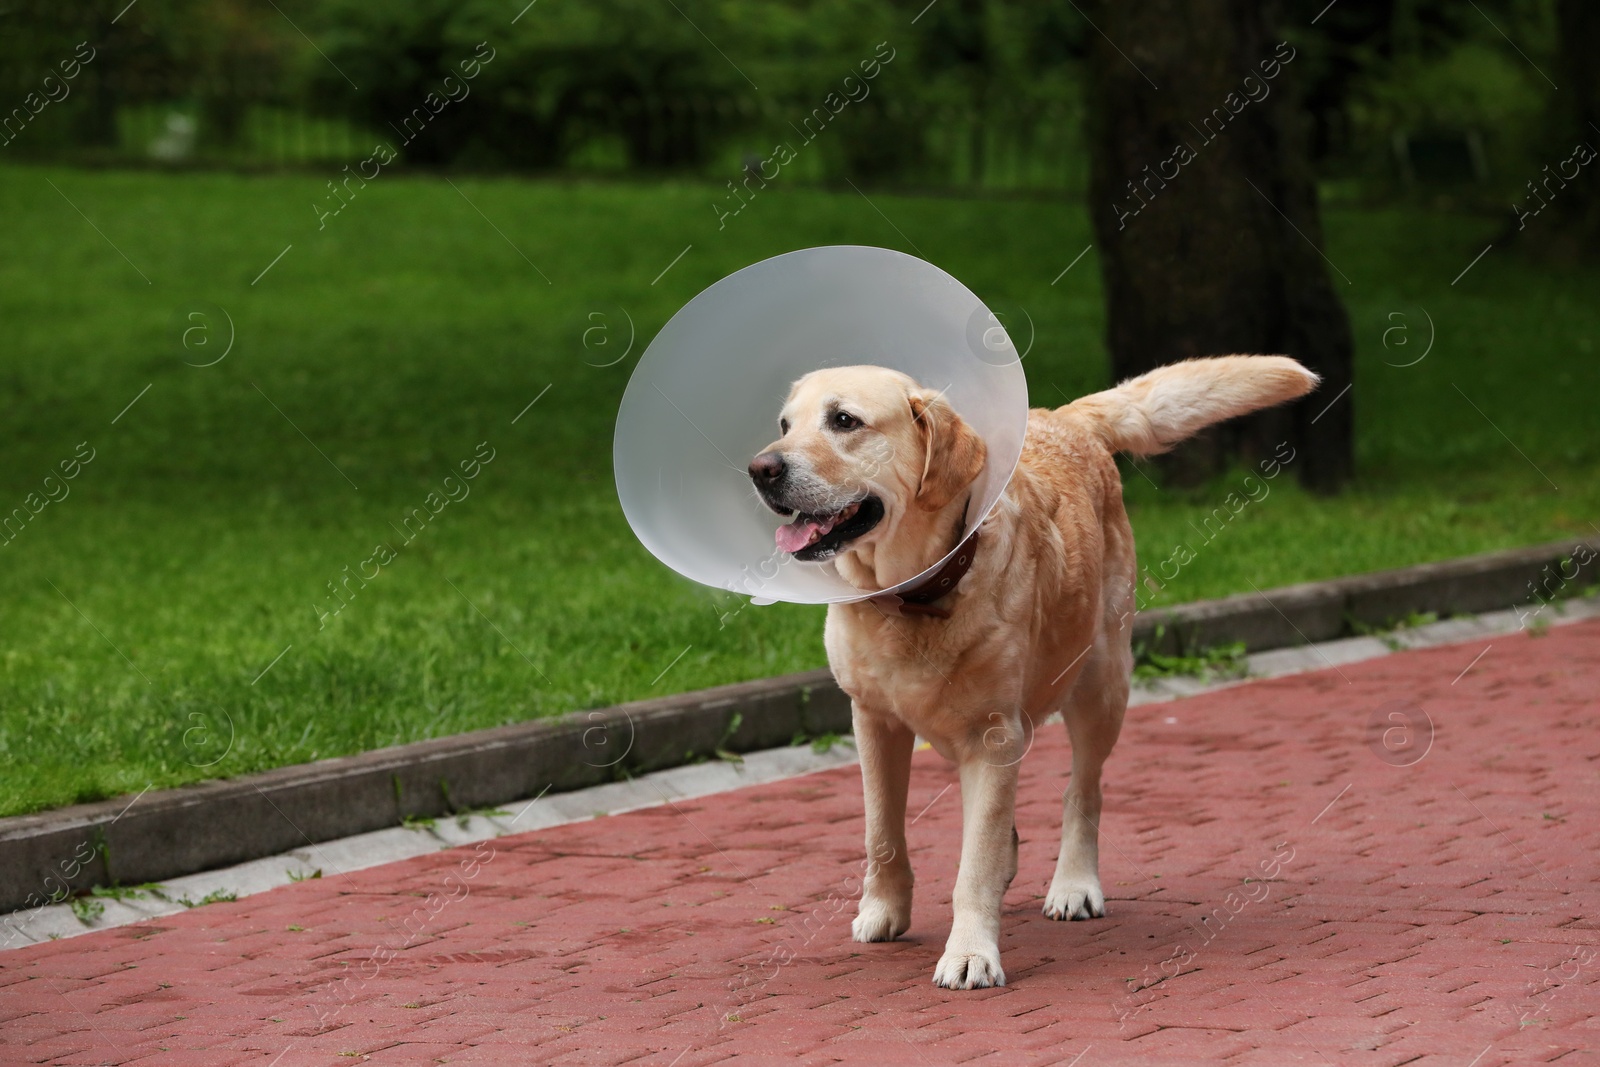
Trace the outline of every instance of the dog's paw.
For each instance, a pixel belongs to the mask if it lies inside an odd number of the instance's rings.
[[[1043,908],[1044,915],[1055,920],[1081,920],[1104,917],[1106,913],[1104,895],[1097,880],[1058,880],[1052,883]]]
[[[1000,964],[998,948],[989,947],[968,952],[947,949],[937,965],[933,979],[934,984],[947,989],[977,989],[1005,985],[1005,976]]]
[[[880,942],[893,940],[908,929],[910,924],[910,903],[901,906],[893,904],[880,898],[864,897],[860,904],[857,915],[852,923],[852,939],[858,942]]]

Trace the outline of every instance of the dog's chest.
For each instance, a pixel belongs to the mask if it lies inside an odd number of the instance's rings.
[[[928,639],[918,628],[918,621],[880,618],[865,621],[840,618],[831,610],[825,638],[831,666],[838,682],[863,713],[895,716],[940,749],[970,733],[972,719],[985,703],[984,693],[994,688],[978,677],[965,659],[994,660],[990,657],[972,657],[954,653],[942,641]]]
[[[941,680],[932,681],[913,673],[893,678],[885,678],[880,675],[854,676],[855,685],[845,688],[862,714],[891,716],[903,723],[947,758],[955,759],[971,733],[971,711],[964,702],[952,702],[947,698],[948,685]]]

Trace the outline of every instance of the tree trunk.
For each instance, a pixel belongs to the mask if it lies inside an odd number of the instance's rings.
[[[1303,59],[1273,31],[1276,4],[1255,0],[1101,0],[1086,9],[1100,32],[1091,33],[1089,73],[1090,204],[1108,305],[1108,345],[1116,380],[1183,358],[1230,353],[1289,354],[1323,376],[1322,388],[1301,402],[1218,426],[1162,462],[1168,476],[1189,485],[1216,474],[1234,457],[1252,461],[1289,442],[1302,483],[1319,491],[1333,492],[1352,475],[1352,353],[1349,321],[1337,291],[1350,282],[1324,258],[1314,179],[1304,151],[1304,121],[1290,90]]]

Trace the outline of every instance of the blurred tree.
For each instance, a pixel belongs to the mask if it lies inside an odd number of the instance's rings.
[[[269,100],[286,103],[293,97],[287,76],[296,53],[304,51],[302,41],[280,12],[250,0],[202,0],[204,11],[180,12],[169,33],[177,43],[178,63],[193,85],[200,108],[200,138],[216,144],[233,145],[240,139],[250,105]],[[297,3],[287,3],[286,8],[295,18],[304,18]]]
[[[282,11],[304,18],[301,8],[311,0],[281,0],[279,11],[244,0],[148,0],[131,6],[124,0],[95,0],[91,3],[63,4],[50,0],[11,0],[0,8],[0,67],[9,82],[40,78],[84,42],[93,49],[93,60],[83,64],[72,94],[65,99],[62,110],[72,116],[73,140],[92,147],[115,148],[120,142],[119,113],[124,106],[152,102],[185,106],[197,101],[201,114],[201,136],[224,144],[238,135],[247,104],[273,92],[282,93],[287,59],[301,43]]]
[[[92,61],[81,68],[70,95],[45,122],[52,126],[61,115],[70,115],[73,138],[83,144],[112,147],[117,142],[116,120],[118,97],[110,76],[120,67],[136,68],[149,63],[149,41],[137,33],[114,28],[109,3],[63,4],[50,0],[11,0],[0,9],[0,66],[5,72],[8,91],[20,94],[38,90],[38,81],[47,74],[59,74],[56,64],[73,57],[76,46],[82,41],[94,49]],[[47,135],[44,130],[32,130],[28,139],[36,144]]]
[[[1324,255],[1315,181],[1306,156],[1303,114],[1291,99],[1297,50],[1276,34],[1277,5],[1269,0],[1150,0],[1136,5],[1100,0],[1085,8],[1098,30],[1091,41],[1089,69],[1091,167],[1090,204],[1108,305],[1108,347],[1117,380],[1184,358],[1223,353],[1281,353],[1293,356],[1324,377],[1320,392],[1286,408],[1264,412],[1218,427],[1175,451],[1162,465],[1172,479],[1191,485],[1213,475],[1236,456],[1249,460],[1271,455],[1280,442],[1289,442],[1302,483],[1322,492],[1337,490],[1353,470],[1352,344],[1349,322]]]
[[[985,166],[985,135],[992,99],[1004,67],[1001,37],[994,23],[1002,12],[1002,6],[979,0],[946,0],[925,14],[928,23],[922,29],[920,55],[922,69],[936,76],[941,75],[951,83],[952,95],[972,112],[968,124],[970,174],[975,184],[981,184]]]
[[[1557,0],[1558,45],[1557,76],[1560,90],[1551,96],[1551,159],[1548,170],[1537,176],[1541,182],[1553,171],[1558,179],[1547,192],[1554,215],[1533,232],[1548,251],[1561,258],[1600,258],[1600,126],[1600,63],[1595,62],[1600,50],[1600,5],[1591,0]]]
[[[939,105],[936,92],[930,91],[931,68],[923,60],[929,34],[905,31],[906,14],[884,0],[799,0],[794,9],[805,16],[803,34],[780,40],[769,37],[750,38],[747,48],[773,56],[790,47],[805,59],[771,68],[761,79],[775,90],[779,110],[796,117],[810,114],[830,93],[849,92],[845,78],[868,94],[852,104],[831,129],[822,149],[829,174],[869,182],[913,179],[926,173],[930,155],[929,132]],[[866,80],[862,67],[864,63],[878,75]],[[893,56],[886,64],[880,57]]]
[[[438,165],[460,159],[545,168],[562,166],[586,142],[610,139],[620,143],[631,168],[650,169],[696,166],[706,160],[717,134],[737,120],[722,104],[751,88],[738,67],[708,46],[706,37],[730,41],[734,37],[715,8],[701,0],[680,0],[679,7],[642,0],[593,0],[582,5],[534,6],[508,31],[504,4],[485,0],[414,0],[378,5],[355,0],[330,3],[320,15],[332,61],[362,87],[357,106],[380,133],[413,112],[449,76],[460,78],[459,64],[484,43],[493,58],[483,63],[467,94],[402,149],[409,160]],[[343,81],[335,71],[311,69],[317,94],[339,100]]]
[[[1526,0],[1481,0],[1477,10],[1456,0],[1369,0],[1358,4],[1339,3],[1321,10],[1314,27],[1294,38],[1306,55],[1297,61],[1301,103],[1312,118],[1308,149],[1313,160],[1322,162],[1348,154],[1354,147],[1350,112],[1353,99],[1372,94],[1377,84],[1377,96],[1437,96],[1411,80],[1418,67],[1444,60],[1458,44],[1496,36],[1485,12],[1503,20],[1509,17],[1505,9]],[[1389,100],[1391,112],[1413,105],[1406,117],[1413,119],[1440,100]]]
[[[1311,118],[1308,150],[1314,160],[1324,160],[1350,151],[1347,104],[1353,87],[1368,70],[1391,59],[1396,0],[1371,0],[1360,4],[1337,4],[1322,13],[1317,31],[1303,42],[1304,68],[1299,72],[1304,88],[1300,97]]]
[[[1484,206],[1499,205],[1520,186],[1535,158],[1545,154],[1542,117],[1552,90],[1540,67],[1554,69],[1543,56],[1554,48],[1554,0],[1478,0],[1472,5],[1443,4],[1438,0],[1395,0],[1386,19],[1374,19],[1371,8],[1337,5],[1305,40],[1312,107],[1320,126],[1338,130],[1325,144],[1326,155],[1312,154],[1327,168],[1364,170],[1373,177],[1396,176],[1408,187],[1419,182],[1435,193],[1453,184],[1452,195]],[[1328,72],[1343,56],[1347,78],[1336,79]],[[1347,43],[1360,35],[1360,45]]]
[[[1089,32],[1071,8],[1046,0],[946,0],[927,8],[913,0],[906,13],[921,12],[909,42],[899,47],[911,56],[904,65],[916,71],[909,93],[924,110],[914,132],[921,150],[920,166],[931,156],[925,139],[930,131],[954,128],[965,132],[965,176],[973,185],[982,185],[1004,146],[1026,144],[1038,132],[1044,116],[1076,110],[1081,98],[1077,67],[1087,54],[1083,34]]]
[[[316,29],[328,61],[306,65],[310,103],[316,109],[360,116],[382,140],[398,150],[405,136],[397,127],[418,108],[428,117],[424,102],[430,93],[443,100],[443,79],[463,80],[457,62],[474,58],[470,27],[461,25],[470,12],[450,0],[410,0],[381,4],[336,0],[320,10]],[[453,160],[475,136],[505,141],[507,162],[546,166],[552,159],[548,134],[537,122],[507,123],[506,109],[485,101],[481,82],[473,81],[464,100],[451,104],[448,118],[420,125],[412,141],[404,145],[403,154],[409,161],[434,164]]]

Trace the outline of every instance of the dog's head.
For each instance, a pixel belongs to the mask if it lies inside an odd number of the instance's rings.
[[[986,446],[943,397],[902,373],[873,365],[818,370],[796,381],[779,415],[779,437],[752,460],[748,471],[763,502],[776,513],[794,518],[777,532],[778,547],[802,561],[820,561],[894,536],[901,525],[924,523],[959,499],[982,470]]]

